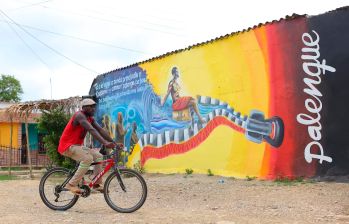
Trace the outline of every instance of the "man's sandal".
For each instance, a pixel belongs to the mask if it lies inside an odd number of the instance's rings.
[[[81,196],[82,194],[81,190],[76,186],[73,186],[69,184],[67,184],[66,187],[74,194],[78,196]]]

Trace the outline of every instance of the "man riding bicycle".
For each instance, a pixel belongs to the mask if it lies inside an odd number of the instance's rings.
[[[66,186],[74,194],[79,196],[83,193],[77,188],[80,181],[87,171],[93,161],[98,162],[103,160],[103,155],[97,151],[83,146],[82,145],[87,132],[90,132],[93,137],[104,145],[106,148],[123,147],[123,144],[115,143],[108,133],[97,123],[93,117],[97,103],[90,99],[84,99],[82,102],[82,110],[75,113],[68,123],[60,139],[58,151],[62,155],[73,159],[80,163],[78,170]],[[93,190],[103,192],[104,188],[102,185],[102,178],[93,186]],[[96,165],[94,170],[96,174],[100,173],[102,169],[102,164]]]

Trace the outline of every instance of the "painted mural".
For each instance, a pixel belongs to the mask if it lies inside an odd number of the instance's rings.
[[[241,177],[253,175],[263,178],[271,178],[281,173],[292,176],[301,175],[307,176],[325,173],[332,167],[344,165],[349,162],[349,152],[344,134],[349,124],[346,118],[346,113],[349,108],[345,103],[349,94],[349,90],[346,86],[349,80],[349,49],[348,10],[338,10],[333,12],[311,17],[299,16],[260,26],[245,32],[233,33],[222,38],[201,44],[125,68],[98,76],[93,82],[90,92],[98,103],[95,115],[96,120],[117,142],[125,144],[128,151],[122,154],[125,165],[130,166],[140,160],[142,165],[149,172],[161,172],[165,173],[182,172],[187,168],[192,168],[196,172],[206,173],[208,168],[218,175]],[[94,147],[100,147],[99,143],[95,140]]]

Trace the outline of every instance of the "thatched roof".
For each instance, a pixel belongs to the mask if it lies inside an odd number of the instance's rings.
[[[15,104],[7,108],[3,109],[0,110],[0,116],[5,117],[24,117],[28,116],[34,111],[43,110],[50,111],[59,107],[62,107],[64,110],[69,111],[75,111],[80,107],[81,97],[77,96],[75,97],[71,97],[66,99],[56,100],[49,100],[31,101],[20,103]]]

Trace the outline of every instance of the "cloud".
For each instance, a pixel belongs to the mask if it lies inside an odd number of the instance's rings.
[[[153,54],[154,56],[86,42],[26,28],[33,35],[62,54],[76,62],[98,73],[103,73],[179,49],[223,35],[241,30],[294,13],[316,15],[346,5],[346,1],[329,1],[325,2],[297,0],[281,3],[275,0],[255,1],[234,1],[222,0],[218,2],[206,1],[191,1],[185,0],[171,1],[149,0],[145,2],[140,0],[120,1],[106,0],[102,1],[82,0],[71,1],[63,0],[47,2],[41,5],[59,9],[54,10],[37,6],[32,6],[12,11],[7,10],[27,5],[16,1],[0,1],[0,8],[17,23],[63,34]],[[52,94],[55,99],[66,98],[71,96],[88,94],[92,82],[97,74],[81,67],[54,52],[13,25],[16,30],[27,43],[38,55],[56,74],[52,73],[26,46],[6,23],[0,22],[0,73],[13,75],[21,81],[25,94],[21,97],[25,100],[51,99],[51,89],[49,79],[52,78]],[[58,10],[66,10],[87,16],[76,15]],[[38,3],[31,0],[25,0],[32,3]],[[101,18],[99,19],[89,18],[88,16]],[[111,20],[116,22],[105,21]]]

